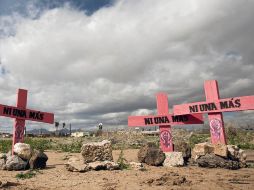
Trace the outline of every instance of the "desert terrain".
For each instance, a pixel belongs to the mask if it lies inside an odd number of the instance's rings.
[[[65,169],[66,157],[77,155],[80,153],[66,153],[49,150],[44,152],[49,156],[46,169],[38,171],[34,177],[22,180],[14,177],[21,171],[0,171],[0,181],[7,183],[2,185],[2,189],[10,189],[27,190],[34,189],[43,190],[48,189],[69,190],[71,189],[76,190],[80,189],[95,190],[138,190],[145,189],[149,190],[160,189],[160,190],[167,189],[191,189],[195,190],[208,189],[206,190],[235,189],[252,190],[254,186],[254,168],[243,168],[238,170],[214,169],[201,168],[196,166],[178,167],[170,168],[160,167],[156,167],[145,165],[146,171],[125,170],[105,171],[91,171],[83,173],[70,172]],[[138,149],[128,149],[123,152],[125,157],[128,161],[137,161],[137,155]],[[116,161],[120,153],[119,149],[113,151],[114,160]],[[253,155],[253,151],[250,151],[249,155]]]

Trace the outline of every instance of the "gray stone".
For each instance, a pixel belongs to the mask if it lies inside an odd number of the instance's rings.
[[[234,161],[238,161],[240,162],[240,166],[242,167],[246,167],[247,166],[246,163],[247,156],[244,150],[240,149],[235,145],[227,145],[228,153],[228,158]]]
[[[19,170],[23,170],[27,169],[28,163],[28,161],[25,161],[16,155],[11,156],[7,157],[5,168],[7,170],[13,170],[17,171]]]
[[[47,155],[41,151],[37,150],[34,150],[31,157],[29,161],[30,169],[42,169],[46,168],[46,163],[48,159]]]
[[[98,161],[113,161],[112,149],[111,142],[106,140],[99,142],[87,143],[83,145],[81,149],[81,153],[83,157],[85,163],[93,162]]]
[[[213,145],[214,149],[214,154],[222,157],[227,158],[228,156],[228,150],[227,145],[223,144],[217,144]]]
[[[200,167],[215,168],[223,168],[235,170],[240,168],[239,162],[237,161],[228,160],[219,156],[218,156],[214,154],[207,154],[204,156],[199,157],[196,161]]]
[[[183,166],[184,164],[183,153],[181,152],[167,152],[166,154],[165,152],[166,159],[164,161],[163,166],[168,167],[174,167]]]
[[[163,163],[165,159],[165,154],[158,148],[153,143],[149,143],[141,147],[141,148],[138,153],[138,158],[139,162],[149,164],[147,165],[157,166],[161,166]]]
[[[142,163],[132,162],[129,163],[129,164],[132,169],[135,170],[144,170],[144,167]]]
[[[0,160],[0,170],[4,170],[6,167],[5,162],[6,164],[6,159],[2,158]]]
[[[94,161],[96,162],[92,162],[88,163],[88,165],[89,169],[94,170],[117,170],[119,169],[119,165],[113,162],[109,161]]]
[[[98,161],[86,163],[85,164],[82,158],[75,157],[71,157],[68,161],[66,165],[66,167],[68,171],[77,172],[86,172],[92,170],[117,170],[119,169],[119,165],[113,162],[109,161]]]
[[[19,156],[19,157],[23,159],[28,160],[31,158],[32,154],[32,150],[29,144],[21,143],[16,143],[14,146],[14,153]]]
[[[6,159],[7,158],[6,153],[0,153],[0,159]]]
[[[184,163],[187,164],[189,159],[191,158],[191,148],[189,144],[185,142],[181,141],[183,142],[179,142],[175,144],[174,145],[174,151],[177,152],[182,152],[183,160],[184,158]]]
[[[212,145],[209,143],[206,142],[204,143],[195,144],[195,145],[193,149],[191,155],[192,153],[192,160],[193,158],[196,162],[196,158],[197,159],[201,156],[203,156],[207,154],[213,153],[214,152],[214,148],[213,145]]]
[[[239,152],[239,161],[243,163],[245,163],[247,158],[247,156],[244,150],[240,149]]]
[[[89,171],[89,169],[88,164],[85,164],[83,160],[83,159],[76,157],[71,157],[68,161],[66,165],[66,169],[69,171],[76,172],[84,172]]]
[[[228,152],[228,156],[231,160],[235,160],[239,161],[240,155],[239,151],[240,152],[241,152],[242,154],[242,150],[240,151],[240,149],[235,145],[227,145]]]

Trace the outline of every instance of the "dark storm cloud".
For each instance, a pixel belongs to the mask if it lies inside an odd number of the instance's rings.
[[[30,107],[55,112],[56,120],[70,122],[78,126],[95,126],[100,120],[109,125],[126,125],[127,115],[135,115],[156,113],[156,106],[155,93],[162,91],[169,94],[169,106],[171,110],[174,104],[180,104],[185,102],[204,101],[205,97],[203,87],[205,80],[215,79],[219,81],[220,93],[222,98],[247,95],[253,95],[254,65],[253,59],[254,51],[254,45],[251,40],[254,32],[253,20],[254,16],[254,2],[245,0],[241,1],[222,0],[192,0],[188,1],[180,0],[164,0],[158,1],[148,0],[134,1],[120,0],[118,1],[103,1],[108,5],[99,8],[91,14],[84,14],[84,8],[77,9],[78,5],[58,6],[44,10],[39,17],[19,17],[19,15],[8,15],[2,16],[6,22],[1,23],[0,30],[7,34],[13,31],[12,36],[6,34],[1,40],[0,54],[2,65],[8,74],[0,75],[0,84],[5,90],[0,92],[0,101],[15,105],[15,96],[16,88],[28,88],[30,93],[28,102]],[[30,13],[36,13],[37,7],[30,6]],[[243,114],[238,114],[238,119],[242,118]],[[226,115],[226,119],[233,118]]]

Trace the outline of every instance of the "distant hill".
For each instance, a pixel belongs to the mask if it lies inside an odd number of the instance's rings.
[[[27,131],[27,134],[39,135],[42,134],[50,134],[53,132],[46,130],[48,129],[42,129],[44,128],[40,129],[34,129]]]
[[[27,134],[38,135],[45,134],[47,135],[54,134],[57,132],[55,131],[48,131],[47,129],[41,128],[43,129],[34,129],[27,131]],[[57,133],[63,135],[69,135],[70,132],[68,128],[61,128],[63,129],[59,129]],[[83,131],[85,130],[79,129],[72,129],[72,132],[78,132]],[[86,129],[85,131],[87,131]]]

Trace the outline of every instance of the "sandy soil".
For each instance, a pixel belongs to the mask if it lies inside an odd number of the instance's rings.
[[[92,171],[84,173],[80,173],[70,172],[65,169],[65,164],[66,160],[64,160],[66,153],[47,151],[46,153],[49,157],[47,169],[43,170],[34,177],[30,179],[20,180],[16,179],[15,175],[21,172],[9,171],[0,171],[0,181],[9,181],[10,186],[2,188],[5,189],[20,189],[24,190],[37,189],[43,190],[47,189],[68,190],[72,189],[103,190],[113,190],[117,189],[126,190],[139,190],[143,189],[150,190],[158,189],[162,190],[179,189],[191,189],[196,190],[203,189],[210,190],[231,189],[229,190],[240,189],[249,190],[254,189],[254,168],[246,168],[234,171],[222,169],[208,169],[192,166],[177,168],[170,168],[146,166],[147,171],[136,171],[132,170],[116,171]],[[126,150],[124,153],[125,158],[129,161],[137,161],[137,150]],[[118,159],[119,151],[114,151],[114,159]]]

